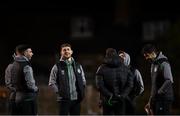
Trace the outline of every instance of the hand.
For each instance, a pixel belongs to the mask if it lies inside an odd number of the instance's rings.
[[[150,109],[150,103],[147,103],[144,108],[145,109]]]
[[[115,95],[114,99],[120,100],[124,97],[120,95]]]
[[[58,94],[60,93],[56,93],[57,101],[62,101],[62,97]]]
[[[36,89],[35,93],[39,93],[39,88],[37,88],[37,91]]]
[[[108,100],[107,103],[110,107],[111,106],[113,105],[112,102],[113,95],[111,95]]]
[[[164,93],[160,88],[158,91],[158,94],[163,94]]]
[[[144,109],[148,115],[149,113],[150,115],[150,110],[151,108],[150,103],[147,103],[144,108]]]
[[[153,114],[150,106],[150,103],[146,104],[146,106],[144,108],[147,114],[149,115]]]

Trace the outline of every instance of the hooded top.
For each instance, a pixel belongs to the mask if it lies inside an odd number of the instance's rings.
[[[38,90],[38,88],[35,83],[33,72],[33,70],[29,61],[28,58],[27,58],[24,56],[18,56],[20,57],[15,57],[15,62],[22,63],[26,63],[29,65],[25,65],[23,68],[23,71],[26,84],[28,88],[29,89],[35,92],[39,91]],[[16,68],[12,71],[12,75],[17,73],[15,69],[18,67],[16,66],[15,64],[13,68]]]
[[[129,66],[130,64],[130,57],[128,53],[124,52],[125,57],[124,61],[124,65]]]
[[[124,52],[125,57],[124,60],[124,64],[129,67],[130,67],[131,71],[134,73],[136,81],[136,82],[140,83],[138,85],[140,86],[140,90],[138,90],[139,94],[138,92],[137,95],[141,94],[144,90],[144,86],[143,81],[141,74],[138,69],[134,68],[136,69],[131,68],[130,65],[130,55],[128,53]]]
[[[161,53],[163,52],[160,52],[157,57],[153,62],[151,66],[151,79],[152,83],[151,92],[151,98],[153,98],[159,100],[163,100],[161,99],[167,100],[171,100],[175,99],[172,97],[174,97],[173,92],[173,77],[171,71],[171,67],[168,61],[161,62],[161,63],[157,61],[160,61],[162,59],[166,59],[168,58]]]

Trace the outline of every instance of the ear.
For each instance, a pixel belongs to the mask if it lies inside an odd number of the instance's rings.
[[[71,54],[73,54],[73,50],[71,50]]]
[[[155,58],[157,55],[154,51],[152,54]]]
[[[23,54],[25,57],[27,53],[27,51],[24,51]]]

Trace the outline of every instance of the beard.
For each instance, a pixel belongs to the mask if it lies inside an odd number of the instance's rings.
[[[146,60],[150,63],[153,63],[153,60],[152,59],[148,59]]]

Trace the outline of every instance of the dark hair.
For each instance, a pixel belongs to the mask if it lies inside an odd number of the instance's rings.
[[[118,55],[122,53],[124,53],[124,51],[120,50],[118,51]]]
[[[17,46],[16,45],[15,52],[20,52],[18,53],[23,54],[23,52],[27,50],[28,48],[32,48],[28,45],[24,44],[21,44]]]
[[[70,47],[71,49],[71,45],[69,43],[65,43],[60,46],[60,50],[64,47]]]
[[[145,44],[142,49],[142,54],[155,52],[156,54],[158,52],[157,47],[155,45],[151,44]]]
[[[106,57],[109,57],[118,56],[117,51],[113,48],[107,48],[106,51]]]

